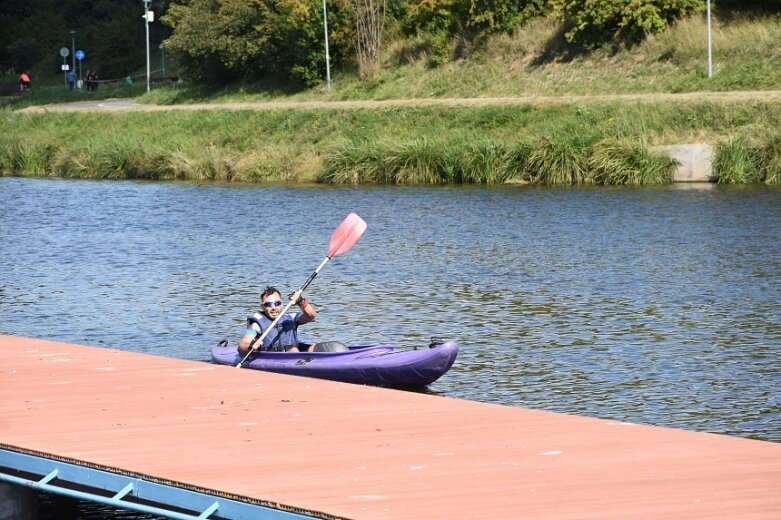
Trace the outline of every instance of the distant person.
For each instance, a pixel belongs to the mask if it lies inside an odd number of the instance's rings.
[[[95,92],[98,90],[99,83],[98,79],[98,75],[96,71],[93,71],[91,80],[92,84],[92,91]]]
[[[29,76],[27,73],[23,72],[19,77],[19,81],[20,91],[25,91],[30,89],[31,85],[31,81]]]
[[[134,79],[132,75],[128,75],[127,77],[126,75],[125,81],[127,85],[133,85],[134,81]]]
[[[85,73],[84,79],[87,91],[92,91],[92,72],[89,70],[87,70],[86,75]]]
[[[75,88],[77,77],[76,73],[73,71],[69,71],[66,76],[69,90],[73,91]]]
[[[300,296],[300,292],[296,291],[291,297],[291,301],[295,301],[301,311],[293,316],[289,315],[282,316],[271,331],[265,337],[262,344],[254,348],[262,351],[299,352],[298,345],[297,328],[302,325],[313,321],[317,315],[316,309],[307,299]],[[280,316],[284,306],[280,292],[274,287],[268,285],[261,295],[261,309],[247,319],[247,329],[238,346],[241,355],[246,355],[257,338],[269,329],[274,320]]]

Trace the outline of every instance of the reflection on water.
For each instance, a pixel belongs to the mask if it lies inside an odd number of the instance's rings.
[[[454,187],[420,188],[265,187],[1,178],[0,183],[0,330],[20,335],[105,346],[195,360],[209,360],[209,345],[223,338],[237,341],[264,285],[273,284],[288,292],[300,286],[326,254],[330,234],[349,211],[356,211],[369,223],[369,230],[348,254],[329,263],[307,293],[321,311],[317,322],[302,329],[306,338],[335,339],[350,343],[384,341],[410,346],[426,344],[432,335],[454,337],[463,348],[451,372],[428,389],[431,394],[779,441],[781,315],[781,190],[764,187],[679,186],[646,188],[567,189]]]

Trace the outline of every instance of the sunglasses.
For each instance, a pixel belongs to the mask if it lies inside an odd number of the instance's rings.
[[[276,307],[283,305],[281,300],[275,300],[273,301],[269,301],[263,302],[263,306],[267,308]]]

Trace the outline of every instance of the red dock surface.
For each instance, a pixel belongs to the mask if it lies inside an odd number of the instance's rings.
[[[0,335],[0,446],[143,476],[156,480],[301,510],[350,519],[477,518],[504,519],[768,519],[781,519],[781,444],[572,416],[274,374],[114,350]]]

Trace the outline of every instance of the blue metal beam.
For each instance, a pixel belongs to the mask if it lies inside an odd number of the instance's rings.
[[[178,520],[206,520],[212,518],[239,520],[290,520],[314,517],[300,513],[295,513],[233,499],[229,499],[213,494],[185,489],[176,486],[125,475],[0,448],[0,480],[46,492],[99,503],[119,508],[159,515]]]

